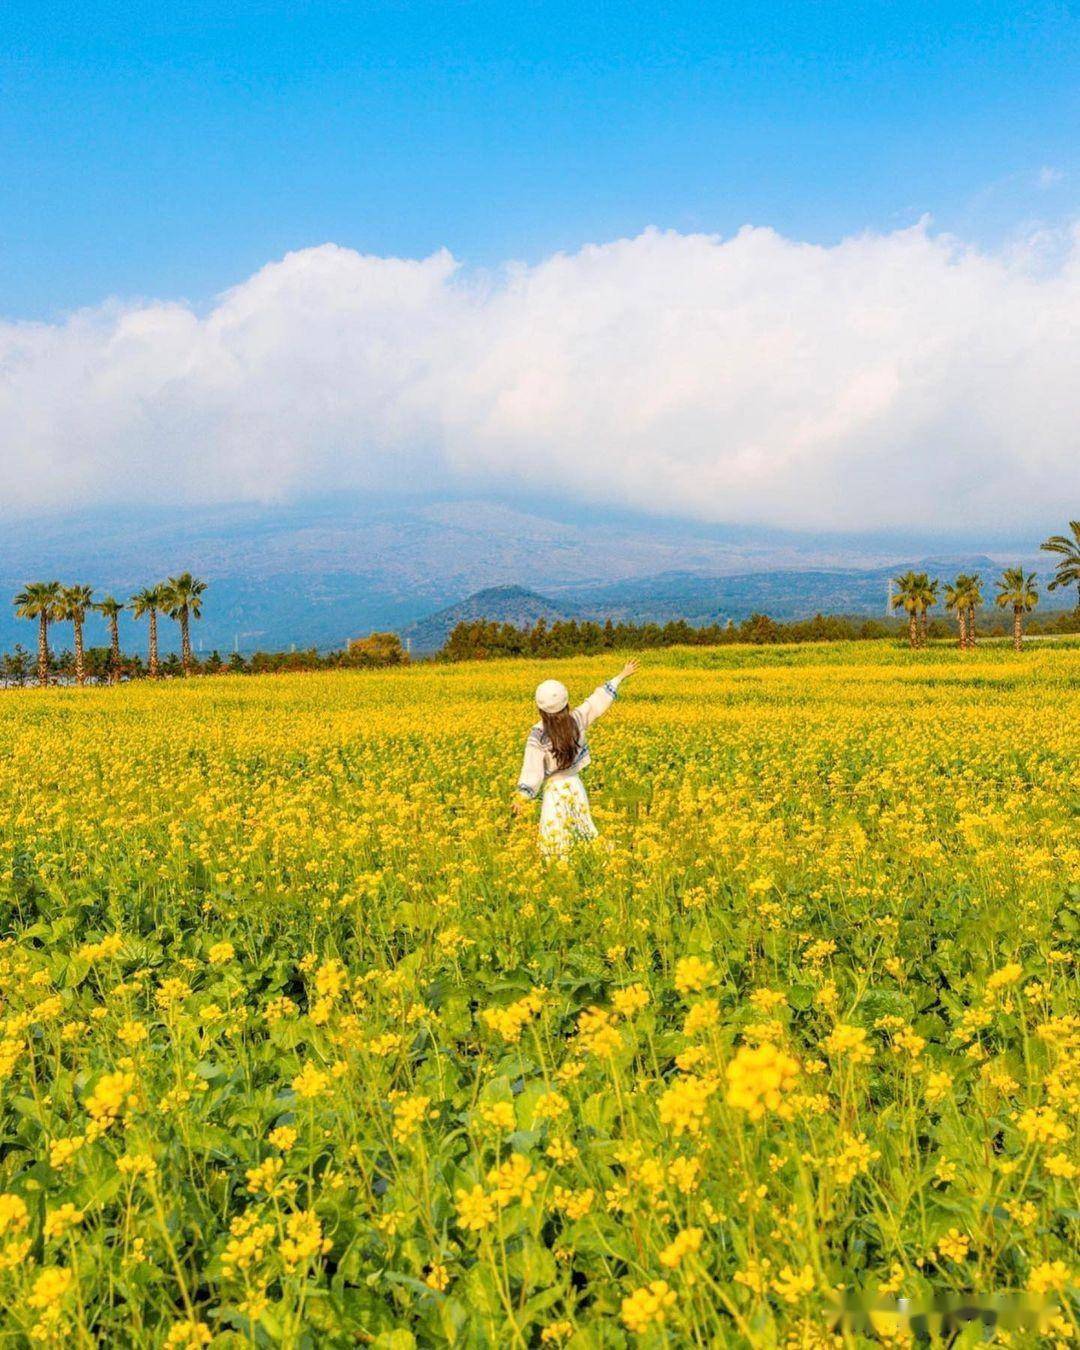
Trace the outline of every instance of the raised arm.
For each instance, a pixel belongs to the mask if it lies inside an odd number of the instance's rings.
[[[620,683],[634,674],[638,668],[638,663],[634,660],[630,660],[621,671],[596,689],[574,712],[580,717],[584,728],[588,726],[610,708],[616,697]]]

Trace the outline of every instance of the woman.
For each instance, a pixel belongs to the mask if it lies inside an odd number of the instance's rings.
[[[610,708],[621,682],[635,673],[639,664],[631,659],[621,672],[595,690],[581,705],[571,711],[567,688],[557,680],[544,680],[536,690],[536,703],[542,719],[530,729],[513,809],[519,815],[527,802],[535,799],[543,789],[540,829],[541,848],[547,853],[564,853],[575,841],[595,838],[598,833],[591,817],[588,796],[578,774],[591,762],[586,735],[588,726]]]

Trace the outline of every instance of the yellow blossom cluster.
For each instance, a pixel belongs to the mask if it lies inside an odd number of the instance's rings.
[[[785,1101],[799,1075],[800,1068],[796,1059],[784,1050],[767,1042],[758,1046],[742,1046],[727,1067],[728,1090],[726,1099],[730,1105],[743,1111],[753,1120],[759,1120],[767,1112],[781,1112],[785,1110]]]

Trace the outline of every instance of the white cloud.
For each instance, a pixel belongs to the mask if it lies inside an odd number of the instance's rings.
[[[1042,166],[1039,171],[1036,182],[1038,187],[1046,189],[1057,185],[1065,179],[1065,172],[1055,166]]]
[[[767,229],[747,228],[729,240],[656,231],[490,274],[465,273],[445,251],[421,261],[368,257],[330,245],[290,254],[223,295],[204,317],[183,304],[113,302],[53,324],[0,323],[0,458],[6,511],[23,511],[116,501],[272,500],[343,487],[524,487],[542,494],[732,521],[833,528],[891,526],[1044,528],[1080,501],[1080,230],[987,255],[923,225],[889,235],[867,234],[824,248],[790,241]]]

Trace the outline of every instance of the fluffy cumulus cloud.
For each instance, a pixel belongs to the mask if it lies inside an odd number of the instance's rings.
[[[482,275],[462,268],[445,251],[419,261],[365,256],[331,245],[290,253],[225,294],[204,314],[177,302],[110,303],[55,323],[0,323],[0,461],[4,509],[22,512],[103,502],[277,500],[340,488],[507,487],[713,520],[847,528],[891,526],[1038,527],[1080,504],[1080,230],[987,254],[922,226],[885,235],[869,233],[826,248],[793,242],[768,229],[747,228],[731,239],[657,231]]]

